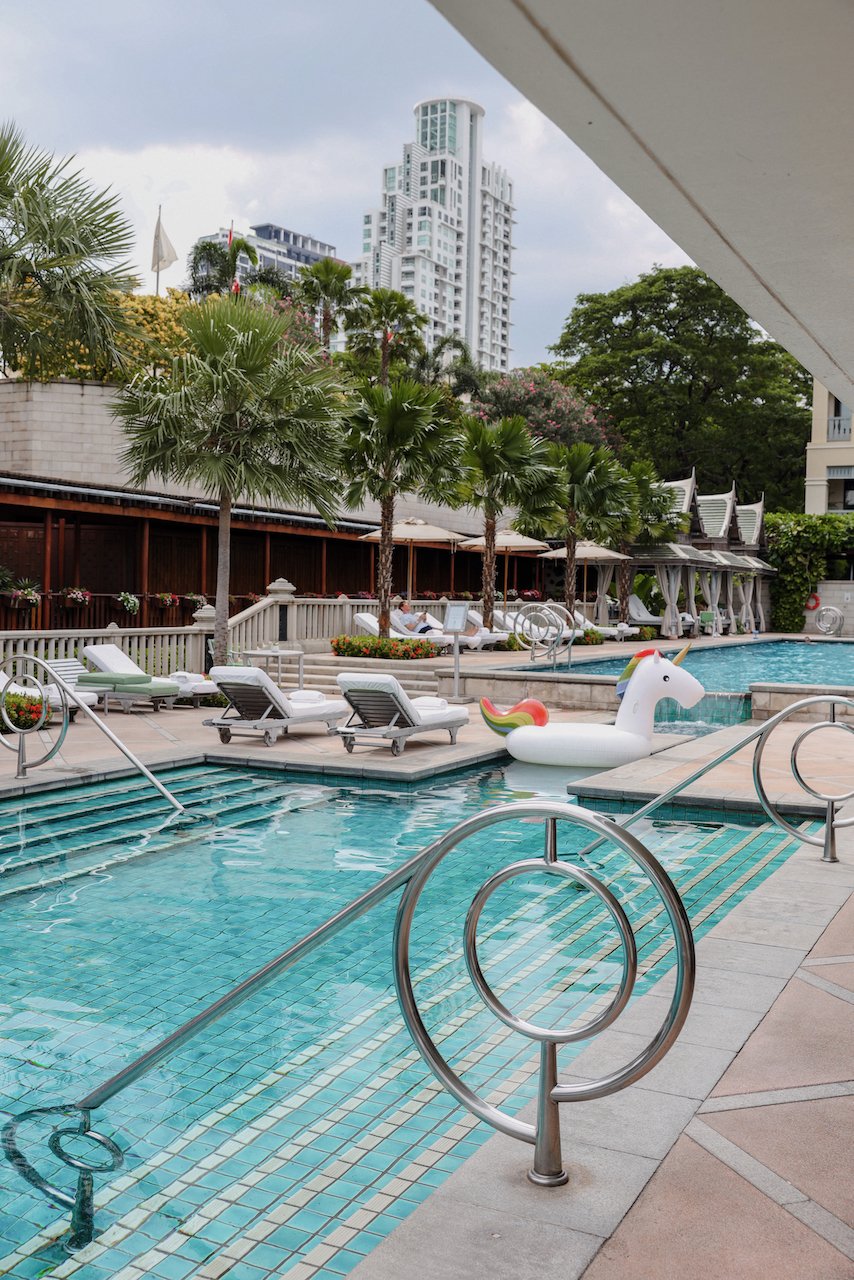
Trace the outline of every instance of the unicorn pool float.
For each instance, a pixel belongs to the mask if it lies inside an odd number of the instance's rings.
[[[487,698],[481,699],[481,713],[488,726],[497,733],[505,736],[507,749],[514,758],[531,764],[611,768],[646,757],[651,754],[655,707],[663,698],[673,698],[684,708],[694,707],[704,695],[705,689],[696,678],[679,667],[691,646],[686,646],[673,660],[663,657],[658,649],[645,649],[634,655],[619,678],[616,689],[620,705],[614,725],[579,723],[550,724],[548,711],[542,703],[528,698],[503,713]]]

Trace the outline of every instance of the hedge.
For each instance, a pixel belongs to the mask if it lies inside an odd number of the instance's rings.
[[[844,514],[811,515],[796,513],[774,513],[766,516],[765,523],[768,545],[767,560],[778,571],[771,583],[772,623],[774,630],[784,632],[801,632],[804,626],[804,609],[806,601],[826,573],[827,560],[854,550],[854,517]]]
[[[390,660],[405,660],[437,657],[441,653],[441,649],[426,639],[417,638],[409,639],[381,638],[369,636],[355,636],[339,635],[330,641],[333,654],[343,657],[367,657]]]
[[[42,710],[42,703],[40,698],[10,693],[4,699],[5,709],[10,721],[18,728],[28,729],[38,723]],[[11,732],[4,719],[0,716],[0,733],[7,733]],[[49,708],[44,724],[48,724],[53,714]]]

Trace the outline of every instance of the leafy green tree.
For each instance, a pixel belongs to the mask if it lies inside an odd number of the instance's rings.
[[[353,284],[351,266],[331,258],[325,258],[301,270],[299,281],[299,295],[303,304],[318,316],[321,343],[325,350],[329,351],[333,331],[340,320],[346,320],[367,294],[366,290]]]
[[[67,158],[58,160],[46,152],[27,145],[18,129],[10,123],[0,126],[0,358],[4,367],[31,377],[47,377],[66,361],[70,344],[83,346],[102,365],[118,363],[125,322],[120,299],[139,284],[127,260],[133,244],[133,230],[120,210],[117,196],[94,188]]]
[[[516,416],[488,424],[473,416],[463,418],[462,478],[457,488],[457,501],[482,513],[484,524],[484,546],[482,568],[483,621],[486,629],[492,629],[495,589],[497,520],[506,508],[515,507],[518,520],[534,521],[550,510],[559,499],[560,491],[548,443],[532,437],[523,418]]]
[[[593,445],[607,444],[611,438],[607,426],[588,404],[542,368],[516,369],[497,378],[489,379],[473,402],[472,411],[487,421],[499,421],[502,417],[519,415],[525,418],[533,434],[559,444],[570,445],[577,441],[585,441]]]
[[[379,503],[381,512],[377,583],[380,635],[386,638],[389,634],[395,501],[399,495],[414,493],[435,501],[446,501],[458,476],[462,441],[458,428],[440,411],[441,395],[408,379],[389,384],[364,386],[358,405],[350,417],[342,452],[343,471],[348,478],[344,497],[349,507],[359,507],[367,498]]]
[[[576,606],[576,550],[579,537],[608,542],[620,533],[632,510],[633,488],[625,472],[608,449],[594,446],[583,440],[567,446],[558,444],[551,447],[551,460],[560,485],[559,501],[546,525],[546,533],[563,538],[566,555],[564,570],[564,596],[566,609],[572,614]]]
[[[624,461],[647,460],[667,479],[688,475],[695,464],[702,489],[713,492],[728,490],[734,479],[742,498],[756,501],[764,490],[769,506],[792,509],[803,504],[803,455],[809,435],[811,383],[807,374],[783,348],[769,339],[703,271],[690,266],[655,269],[608,293],[580,295],[553,350],[565,361],[562,377],[575,391],[610,418],[623,442],[621,453]]]
[[[199,487],[219,505],[218,547],[214,655],[217,663],[226,661],[232,506],[238,497],[251,501],[310,505],[329,521],[333,519],[338,457],[346,400],[337,376],[318,351],[286,340],[287,320],[266,308],[253,306],[241,299],[219,298],[188,308],[184,317],[188,351],[174,360],[166,376],[142,372],[120,396],[114,410],[129,438],[121,460],[137,485],[154,477]]]
[[[264,265],[260,267],[254,265],[245,275],[244,281],[245,291],[252,295],[253,290],[264,289],[272,301],[293,300],[298,292],[296,282],[280,268],[274,265]]]
[[[252,267],[257,266],[258,256],[254,247],[244,237],[234,236],[230,245],[226,246],[215,241],[205,240],[196,242],[187,260],[190,279],[188,290],[192,295],[203,298],[213,293],[230,293],[237,275],[239,255],[243,254],[247,257]]]
[[[381,288],[368,291],[358,305],[344,317],[348,338],[348,347],[357,358],[370,360],[379,355],[379,383],[385,387],[389,382],[392,359],[414,360],[423,350],[422,330],[428,321],[416,308],[413,302],[401,293],[390,289]]]

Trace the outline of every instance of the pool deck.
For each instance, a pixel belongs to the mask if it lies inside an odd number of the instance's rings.
[[[852,1280],[854,1271],[854,828],[839,833],[839,864],[821,863],[820,850],[804,845],[699,942],[695,1002],[676,1047],[642,1082],[605,1101],[565,1105],[561,1116],[564,1156],[571,1180],[565,1188],[538,1190],[525,1180],[531,1150],[503,1136],[493,1136],[351,1273],[355,1280],[530,1280],[685,1280],[767,1280]],[[180,708],[172,712],[112,714],[108,723],[150,767],[207,760],[413,782],[445,770],[502,759],[504,747],[476,716],[453,748],[444,734],[412,740],[399,760],[381,747],[346,756],[339,741],[312,729],[299,729],[270,749],[248,738],[223,746],[202,722],[212,712]],[[749,723],[694,740],[669,738],[654,757],[572,786],[586,803],[656,795],[750,731]],[[0,795],[128,771],[120,755],[87,723],[72,725],[58,765],[34,771],[25,785],[15,781],[12,753],[0,758]],[[661,1021],[673,978],[666,978],[572,1063],[569,1079],[606,1071],[634,1055]],[[688,791],[698,805],[756,807],[749,746]],[[854,772],[854,754],[839,731],[827,742],[817,733],[805,745],[801,766],[816,785],[846,792]],[[787,765],[792,743],[804,726],[788,724],[777,729],[765,755],[765,771],[772,800],[804,805]],[[211,1260],[194,1273],[201,1280],[228,1280],[231,1262]],[[568,713],[561,720],[602,720],[597,714]],[[284,1275],[301,1280],[299,1264]]]

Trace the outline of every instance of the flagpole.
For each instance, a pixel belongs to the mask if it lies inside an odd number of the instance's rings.
[[[158,254],[158,263],[156,269],[156,296],[159,296],[160,274],[160,257]],[[161,204],[158,207],[158,228],[160,227],[160,223],[162,208]]]

